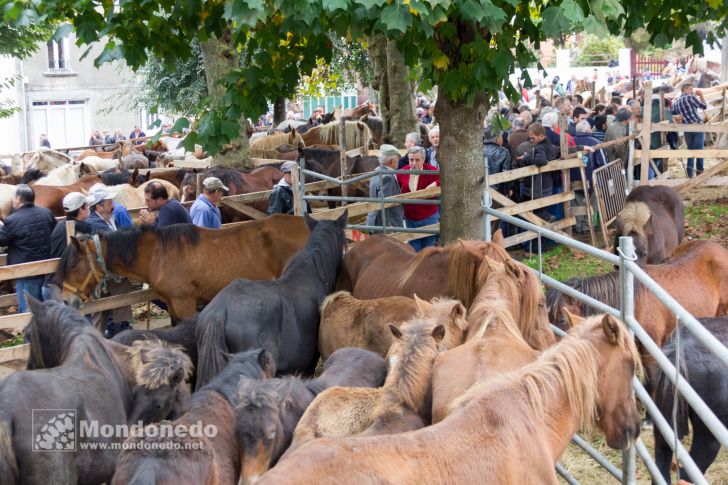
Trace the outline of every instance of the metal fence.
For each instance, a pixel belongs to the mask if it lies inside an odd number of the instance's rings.
[[[538,234],[538,270],[534,270],[544,285],[552,287],[592,307],[621,319],[634,334],[637,340],[655,360],[672,384],[722,445],[728,447],[728,430],[677,370],[679,364],[680,352],[676,352],[675,363],[671,362],[634,317],[634,280],[639,281],[645,289],[652,292],[677,318],[676,330],[677,334],[687,329],[708,349],[725,363],[728,371],[728,349],[709,332],[691,315],[682,307],[641,268],[635,262],[633,239],[626,237],[620,238],[618,256],[569,238],[493,209],[487,192],[483,199],[486,239],[490,239],[489,228],[489,218],[496,217],[506,222]],[[544,237],[618,266],[620,275],[620,308],[613,308],[575,290],[543,273],[541,241]],[[636,455],[644,462],[655,483],[662,484],[666,483],[641,439],[623,453],[621,472],[605,458],[576,435],[572,441],[580,447],[611,475],[625,484],[636,484]],[[654,424],[655,430],[663,435],[694,484],[708,484],[706,479],[676,436],[674,428],[661,413],[639,380],[632,378],[636,396],[643,405]],[[557,466],[557,471],[568,483],[580,483],[561,466]],[[561,330],[554,327],[555,332],[563,334]]]

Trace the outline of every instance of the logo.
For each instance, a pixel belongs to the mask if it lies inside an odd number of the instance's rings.
[[[76,451],[76,410],[72,409],[57,409],[53,410],[45,409],[32,409],[32,428],[35,433],[32,450],[37,451]]]

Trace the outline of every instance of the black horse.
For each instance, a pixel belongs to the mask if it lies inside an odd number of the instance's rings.
[[[682,331],[680,354],[681,359],[680,372],[697,393],[724,425],[728,427],[728,370],[721,360],[714,355],[689,331]],[[689,454],[703,474],[713,462],[721,448],[721,444],[713,435],[700,418],[688,405],[678,392],[676,436],[681,439],[689,432],[688,421],[692,424],[693,436]],[[672,423],[674,396],[674,386],[661,369],[656,374],[656,384],[655,401],[662,414],[668,422]],[[662,435],[655,430],[655,447],[656,463],[665,480],[670,484],[670,470],[672,459],[672,450]],[[728,347],[728,317],[699,318],[706,329]],[[677,349],[676,335],[674,333],[663,347],[663,351],[670,361],[674,362]],[[678,478],[690,480],[684,470],[680,469]]]
[[[56,483],[108,483],[114,471],[118,453],[109,445],[121,443],[123,436],[102,433],[90,436],[80,433],[85,423],[93,430],[94,422],[97,428],[157,421],[167,418],[178,399],[191,368],[189,360],[182,352],[157,342],[138,344],[131,348],[122,348],[105,340],[79,312],[56,301],[39,302],[27,295],[33,317],[26,332],[30,345],[29,367],[35,370],[17,372],[0,382],[0,483],[46,484],[51,476]]]
[[[227,360],[226,354],[258,347],[266,348],[274,357],[279,373],[288,374],[299,372],[313,374],[319,355],[317,347],[320,315],[319,306],[322,300],[333,291],[346,243],[344,231],[348,215],[346,210],[339,219],[317,221],[305,214],[305,221],[311,234],[305,247],[291,259],[279,279],[271,281],[236,280],[220,291],[199,315],[196,332],[198,343],[197,389],[201,388],[224,368]]]
[[[332,386],[357,387],[378,387],[383,384],[387,369],[386,361],[377,354],[363,349],[353,348],[342,348],[331,354],[324,364],[324,371],[319,377],[309,380],[288,376],[276,379],[263,380],[241,379],[238,395],[238,401],[235,411],[235,434],[241,460],[241,470],[240,483],[249,483],[273,466],[290,445],[294,430],[305,410],[317,395]]]

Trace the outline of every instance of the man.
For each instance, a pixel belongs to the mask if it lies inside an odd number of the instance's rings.
[[[588,114],[586,109],[580,106],[578,106],[573,109],[572,113],[572,117],[569,122],[567,132],[573,137],[576,133],[576,126],[579,122],[588,118]]]
[[[685,83],[681,89],[681,96],[676,99],[672,105],[672,111],[673,115],[680,115],[682,124],[702,124],[703,121],[698,110],[703,110],[708,109],[704,97],[701,91],[694,91],[693,84]],[[691,132],[685,131],[684,135],[688,150],[702,150],[704,147],[705,136],[704,132]],[[695,167],[696,158],[688,158],[687,163],[687,174],[690,179],[694,176],[694,170],[697,169],[697,175],[702,174],[704,167],[704,158],[697,158],[697,167]]]
[[[572,74],[570,79],[567,83],[565,88],[567,93],[572,93],[575,91],[577,84],[577,78],[575,74]]]
[[[98,129],[96,129],[91,132],[91,135],[89,141],[89,146],[95,146],[102,145],[104,144],[104,140],[100,133]]]
[[[41,147],[45,147],[49,149],[51,148],[51,145],[45,133],[41,133],[40,136],[40,145]]]
[[[422,138],[420,132],[411,132],[406,135],[405,142],[405,149],[408,150],[415,146],[422,146]],[[400,158],[397,165],[397,169],[401,169],[405,166],[409,164],[409,159],[407,154],[406,154]],[[429,153],[426,152],[426,156],[425,163],[429,163]]]
[[[114,190],[100,183],[93,185],[89,191],[86,201],[91,212],[87,220],[93,234],[103,234],[117,231],[117,226],[114,216],[114,204],[112,200],[116,194]],[[129,322],[132,318],[131,306],[127,306],[108,311],[99,312],[93,316],[93,325],[105,334],[106,338],[111,338],[118,333],[131,327]],[[130,292],[131,286],[127,279],[123,278],[119,280],[111,279],[107,285],[108,293],[113,296]]]
[[[141,129],[138,125],[135,125],[133,130],[129,136],[129,140],[134,140],[139,138],[146,137],[146,135]],[[144,142],[142,141],[136,141],[135,143],[136,145],[141,144]]]
[[[145,209],[141,210],[139,216],[143,223],[160,227],[164,227],[174,224],[191,223],[190,216],[181,204],[174,198],[170,199],[166,187],[159,182],[155,181],[145,186],[145,202],[149,210]],[[159,211],[157,217],[149,212],[157,209]]]
[[[208,177],[203,180],[203,193],[199,195],[190,210],[190,216],[193,224],[200,227],[204,227],[212,229],[218,229],[222,227],[221,214],[218,206],[225,192],[230,190],[226,187],[218,177]]]
[[[608,127],[603,142],[607,142],[628,136],[628,125],[632,115],[632,111],[628,108],[620,108],[615,117],[615,121]],[[629,141],[624,142],[607,147],[607,155],[610,162],[620,159],[626,167],[628,161],[629,149]]]
[[[524,119],[520,116],[514,119],[512,124],[513,130],[508,137],[508,141],[511,157],[511,161],[515,160],[517,148],[524,142],[528,140],[529,136],[527,130],[528,125]]]
[[[50,238],[56,222],[51,212],[46,208],[34,206],[35,195],[33,189],[25,184],[19,184],[16,189],[13,205],[16,210],[6,218],[5,223],[0,229],[0,245],[8,248],[7,264],[12,265],[50,259]],[[15,287],[18,298],[18,304],[19,314],[29,311],[25,296],[25,292],[42,301],[42,285],[45,277],[41,275],[15,279]]]
[[[522,165],[527,166],[531,165],[541,167],[546,165],[550,161],[558,158],[558,151],[548,139],[544,127],[539,123],[534,123],[528,128],[529,140],[518,147],[518,162]],[[553,195],[553,178],[549,172],[522,179],[520,189],[520,200],[524,201]],[[536,213],[546,221],[551,222],[557,219],[546,209],[539,209]]]
[[[503,137],[501,131],[492,126],[487,126],[484,130],[484,159],[487,160],[488,166],[489,174],[494,174],[509,170],[511,167],[511,155],[508,149],[503,146]],[[506,184],[498,184],[493,188],[508,196]],[[509,142],[511,141],[509,136]]]
[[[279,213],[282,214],[294,214],[294,202],[291,172],[295,163],[287,160],[281,167],[281,171],[283,176],[274,188],[269,197],[269,204],[267,212],[270,215]],[[303,201],[304,206],[309,214],[311,211],[307,204]]]
[[[635,99],[633,99],[628,102],[628,107],[632,113],[632,117],[637,121],[638,121],[642,114],[642,109],[641,105],[639,101]]]
[[[542,117],[542,127],[544,128],[546,136],[554,147],[559,148],[561,143],[560,142],[559,113],[555,111],[546,113]],[[572,147],[576,145],[572,136],[566,132],[565,136],[567,147]]]
[[[560,96],[554,104],[554,108],[559,112],[564,114],[567,118],[571,115],[573,108],[570,99],[564,96]]]
[[[66,221],[75,221],[75,235],[85,234],[90,236],[92,229],[87,220],[90,214],[85,195],[79,192],[71,192],[64,197],[62,203],[66,218],[67,219],[58,221],[50,237],[50,244],[51,258],[60,258],[67,246],[66,225]]]
[[[438,205],[417,205],[407,204],[404,208],[405,223],[407,228],[417,228],[428,225],[435,224],[439,221]],[[397,179],[403,193],[409,193],[440,185],[440,176],[436,174],[398,174]],[[408,153],[410,163],[402,170],[438,170],[433,166],[425,163],[425,150],[421,147],[412,147]],[[413,240],[408,243],[417,251],[435,245],[437,237],[434,235]]]
[[[518,116],[518,118],[522,119],[524,123],[524,129],[527,129],[533,121],[533,115],[530,110],[526,110],[521,112]]]
[[[424,114],[425,115],[421,117],[421,122],[428,126],[431,125],[434,120],[433,113],[434,113],[434,109],[428,104],[424,104],[422,107],[426,110]]]
[[[439,147],[440,137],[439,126],[435,126],[430,129],[428,136],[429,141],[431,145],[426,152],[426,163],[434,167],[435,171],[440,168],[437,158]]]
[[[369,184],[369,197],[374,198],[384,198],[393,196],[402,193],[395,174],[390,173],[395,167],[399,160],[399,151],[395,146],[387,144],[380,145],[379,166],[374,170],[382,174],[371,177]],[[404,210],[402,206],[398,205],[384,210],[384,225],[387,227],[404,227]],[[371,226],[383,226],[381,209],[367,213],[366,225]]]
[[[591,136],[595,138],[601,142],[603,142],[606,135],[607,123],[607,116],[603,114],[595,117],[591,134]]]
[[[575,141],[578,145],[591,147],[602,143],[592,135],[592,131],[591,126],[587,120],[582,120],[577,123],[575,128],[576,132],[574,137]],[[600,148],[595,151],[586,155],[588,160],[585,170],[585,175],[589,186],[592,179],[592,174],[595,169],[605,165],[607,161],[606,153],[604,149]],[[577,233],[585,233],[589,231],[589,221],[587,216],[576,216],[576,224],[575,229]],[[575,204],[578,206],[585,206],[585,194],[584,190],[575,190]],[[572,181],[577,181],[581,179],[580,171],[573,167],[570,171],[570,176]],[[588,194],[592,196],[593,192],[589,189]],[[591,206],[596,208],[596,205]]]

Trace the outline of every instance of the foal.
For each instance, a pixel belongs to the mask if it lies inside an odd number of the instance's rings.
[[[580,425],[596,424],[605,434],[610,447],[623,450],[638,437],[640,421],[630,381],[639,362],[634,343],[621,323],[609,316],[598,316],[588,320],[555,346],[545,351],[536,362],[494,381],[474,386],[460,401],[447,419],[428,428],[394,436],[359,437],[314,440],[293,451],[260,479],[259,485],[272,484],[396,483],[401,484],[444,483],[478,483],[485,479],[496,484],[558,483],[554,466]]]

